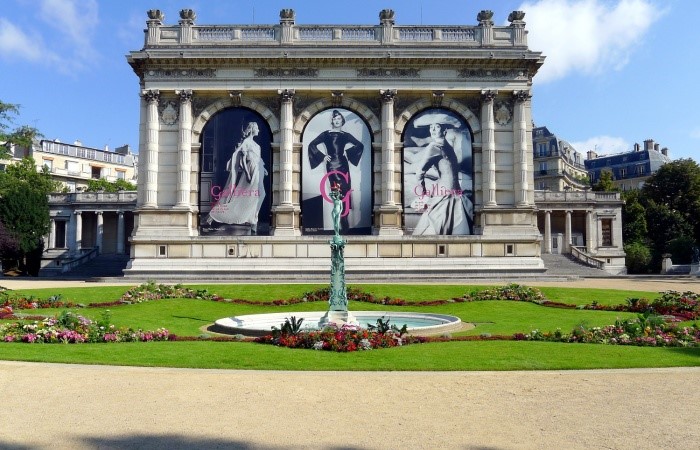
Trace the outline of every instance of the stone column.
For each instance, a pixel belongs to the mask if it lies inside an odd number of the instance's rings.
[[[125,250],[125,232],[124,211],[118,211],[117,234],[117,248],[116,250],[118,254],[124,254]]]
[[[552,254],[552,247],[551,224],[551,211],[546,209],[545,214],[544,247],[544,253],[548,254]]]
[[[293,203],[293,153],[294,144],[293,123],[294,117],[293,104],[295,93],[294,89],[279,89],[278,93],[280,97],[280,147],[279,190],[279,206],[273,207],[274,221],[273,235],[300,235],[299,223],[300,208]]]
[[[157,208],[158,172],[159,123],[158,105],[159,97],[159,90],[148,90],[143,92],[143,96],[147,104],[146,119],[145,127],[146,135],[143,158],[145,170],[143,172],[145,176],[144,186],[146,192],[144,200],[143,207],[152,208]]]
[[[586,214],[586,243],[587,253],[591,255],[595,249],[594,243],[595,244],[594,238],[593,227],[592,211],[587,209]]]
[[[96,211],[96,247],[98,247],[98,253],[102,253],[103,243],[104,230],[103,217],[103,211]]]
[[[529,188],[528,181],[528,168],[527,164],[528,158],[528,145],[527,132],[526,109],[526,103],[531,97],[528,91],[521,90],[512,92],[515,102],[513,126],[514,140],[514,191],[516,206],[528,206],[528,192]]]
[[[281,103],[281,132],[280,155],[280,205],[292,206],[292,192],[293,186],[292,182],[293,168],[292,158],[293,154],[293,99],[295,94],[294,90],[287,89],[278,91]]]
[[[55,219],[51,217],[50,222],[50,228],[49,245],[49,249],[52,249],[56,247],[56,226]]]
[[[563,253],[571,253],[572,226],[572,213],[571,209],[566,211],[565,226],[565,233],[563,247]]]
[[[178,156],[177,202],[175,206],[181,208],[190,208],[190,186],[191,164],[191,147],[192,125],[192,90],[181,90],[176,92],[180,98],[179,125]]]
[[[496,166],[495,155],[495,126],[493,104],[498,91],[484,90],[482,93],[481,119],[482,123],[482,184],[483,200],[484,206],[497,206],[496,197],[496,189],[495,170]]]
[[[75,221],[76,219],[75,226],[75,252],[79,254],[82,248],[82,213],[79,211],[75,211]]]
[[[382,105],[381,114],[381,126],[382,130],[381,153],[382,157],[381,174],[382,183],[381,187],[382,197],[380,206],[375,212],[377,219],[375,223],[379,227],[378,235],[399,235],[404,234],[400,228],[401,220],[401,207],[396,204],[396,187],[395,178],[396,174],[395,153],[395,139],[394,104],[397,93],[395,89],[379,90]]]

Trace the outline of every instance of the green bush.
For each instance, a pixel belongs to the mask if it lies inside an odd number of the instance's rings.
[[[674,264],[689,264],[692,262],[693,250],[695,243],[693,238],[686,236],[680,236],[680,237],[670,240],[667,245],[667,250],[672,256],[672,260]]]
[[[651,251],[648,246],[641,242],[633,242],[624,246],[624,250],[626,254],[626,265],[628,273],[635,274],[649,273],[652,257]]]

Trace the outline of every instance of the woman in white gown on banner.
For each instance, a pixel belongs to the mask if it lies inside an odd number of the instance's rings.
[[[425,209],[413,233],[415,235],[467,235],[472,233],[472,220],[470,212],[470,202],[459,183],[459,164],[453,147],[446,138],[447,130],[452,127],[459,127],[460,123],[456,119],[445,114],[431,114],[419,118],[415,121],[414,126],[430,126],[430,138],[427,139],[428,143],[422,152],[422,157],[418,164],[417,176],[425,202]],[[430,186],[426,187],[426,175],[433,167],[439,176]],[[413,139],[418,141],[423,139]]]
[[[243,137],[241,141],[236,147],[226,167],[229,172],[229,176],[217,202],[211,210],[207,219],[208,224],[214,221],[229,224],[241,224],[250,225],[253,233],[257,230],[258,215],[266,194],[264,188],[264,178],[267,174],[261,155],[261,148],[254,139],[259,133],[259,128],[257,122],[250,122],[243,131]]]

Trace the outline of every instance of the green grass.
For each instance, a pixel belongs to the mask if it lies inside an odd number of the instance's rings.
[[[201,341],[197,342],[175,342],[61,345],[57,344],[0,344],[0,359],[28,361],[174,367],[286,370],[517,370],[700,366],[700,349],[679,349],[535,342],[491,341],[434,343],[346,354],[281,348],[250,343]],[[455,315],[476,325],[475,329],[455,334],[478,335],[482,334],[505,335],[533,330],[552,331],[558,328],[567,333],[581,323],[593,326],[612,324],[618,318],[635,317],[628,313],[549,308],[530,303],[505,301],[485,301],[425,307],[412,306],[394,307],[350,301],[350,310],[380,310],[432,312]],[[200,336],[204,327],[223,317],[245,314],[272,312],[320,311],[327,309],[325,302],[303,303],[287,306],[244,305],[189,299],[169,299],[108,308],[75,308],[76,313],[95,319],[109,308],[114,325],[154,330],[163,326],[179,336]],[[189,285],[194,289],[205,289],[228,298],[243,298],[260,301],[296,297],[323,285],[217,285]],[[359,289],[376,295],[415,301],[457,297],[486,286],[448,285],[427,286],[373,285],[354,285]],[[574,304],[599,303],[612,304],[623,303],[627,297],[656,297],[657,293],[593,289],[553,288],[540,288],[550,300]],[[84,304],[117,300],[129,287],[125,286],[22,290],[24,294],[43,297],[60,293],[65,300]],[[59,313],[61,309],[24,310],[24,312],[50,315]]]

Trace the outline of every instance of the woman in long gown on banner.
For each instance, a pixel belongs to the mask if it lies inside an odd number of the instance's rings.
[[[229,172],[229,176],[224,189],[220,192],[218,201],[211,210],[207,219],[208,224],[213,221],[228,224],[250,225],[252,234],[256,233],[259,212],[265,199],[264,178],[267,174],[261,155],[261,148],[254,139],[259,133],[259,128],[257,123],[251,121],[243,131],[243,139],[236,147],[226,167]]]
[[[414,230],[413,235],[467,235],[472,233],[472,223],[470,202],[459,183],[459,164],[453,147],[446,137],[448,128],[461,126],[457,120],[445,114],[432,114],[421,117],[415,121],[414,126],[430,126],[430,138],[427,139],[428,143],[424,149],[418,167],[417,176],[422,195],[425,199],[425,209]],[[433,167],[439,177],[426,187],[426,178],[431,179],[426,175]],[[419,139],[413,139],[418,143],[422,143]]]
[[[308,144],[308,154],[311,170],[315,168],[325,161],[329,186],[336,184],[340,186],[341,197],[346,199],[345,206],[350,212],[352,201],[349,193],[351,189],[350,164],[358,166],[365,146],[351,134],[342,130],[345,120],[344,116],[337,110],[333,110],[331,117],[331,129],[323,132]],[[344,214],[341,220],[341,228],[346,231],[349,227],[348,215]],[[320,143],[324,145],[326,153],[322,152],[319,148]]]

